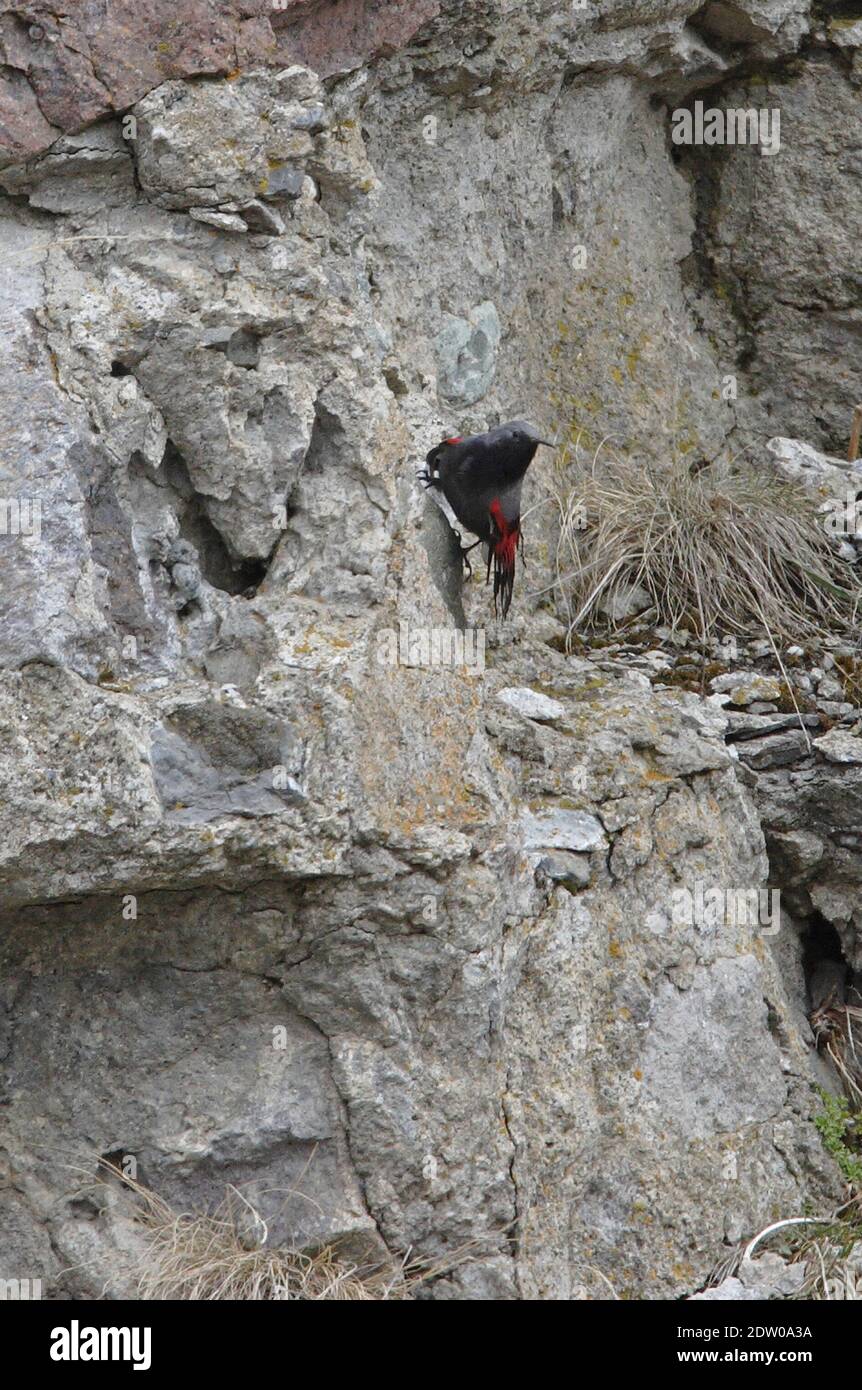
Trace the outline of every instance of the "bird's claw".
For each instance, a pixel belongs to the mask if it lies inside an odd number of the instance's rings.
[[[472,566],[468,558],[469,553],[482,543],[481,539],[468,546],[463,546],[461,534],[456,531],[454,534],[458,544],[463,564],[465,565],[468,579],[472,576]]]

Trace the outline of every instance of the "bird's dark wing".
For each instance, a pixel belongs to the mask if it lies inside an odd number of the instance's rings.
[[[441,475],[446,482],[451,481],[460,488],[481,491],[486,489],[495,472],[493,449],[489,444],[486,436],[474,436],[455,441],[446,441],[447,447],[440,461]]]
[[[460,436],[450,436],[433,447],[426,455],[426,468],[420,471],[418,476],[426,488],[433,486],[440,488],[442,481],[441,469],[445,473],[445,463],[450,454],[463,442]]]

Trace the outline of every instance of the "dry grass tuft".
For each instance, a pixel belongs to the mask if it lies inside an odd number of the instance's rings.
[[[862,1113],[862,1008],[842,1003],[838,1004],[828,1001],[809,1016],[818,1049],[828,1056],[840,1078],[849,1102],[855,1112]]]
[[[313,1250],[267,1249],[267,1226],[258,1212],[236,1188],[229,1188],[223,1204],[213,1213],[177,1213],[165,1200],[102,1159],[101,1168],[133,1192],[138,1201],[138,1217],[148,1236],[147,1251],[137,1275],[141,1297],[148,1300],[335,1301],[381,1301],[409,1299],[414,1286],[430,1273],[417,1274],[405,1265],[356,1265],[330,1246]]]
[[[148,1299],[275,1301],[305,1300],[366,1301],[406,1298],[407,1283],[402,1272],[360,1267],[342,1260],[331,1246],[312,1252],[251,1247],[243,1242],[227,1202],[216,1213],[204,1215],[181,1215],[167,1212],[151,1221],[149,1261],[140,1278],[141,1297]]]
[[[687,461],[677,460],[661,468],[606,451],[600,461],[598,449],[591,462],[567,455],[560,460],[560,484],[554,491],[560,522],[555,586],[568,616],[570,637],[583,626],[621,626],[599,614],[599,605],[623,596],[632,585],[640,585],[650,596],[655,622],[673,629],[686,628],[705,640],[721,632],[747,637],[768,632],[776,642],[795,642],[854,631],[861,590],[851,568],[836,554],[806,490],[770,467],[755,467],[745,462],[692,469]]]
[[[236,1187],[229,1187],[221,1205],[213,1213],[178,1213],[164,1199],[105,1159],[97,1160],[103,1177],[117,1179],[137,1200],[136,1216],[148,1238],[145,1252],[136,1275],[141,1297],[149,1300],[330,1301],[411,1301],[419,1287],[489,1253],[485,1241],[470,1241],[437,1261],[410,1259],[358,1264],[336,1245],[310,1249],[269,1248],[266,1222],[248,1199]]]

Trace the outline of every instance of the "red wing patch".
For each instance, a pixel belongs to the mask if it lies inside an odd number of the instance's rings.
[[[512,599],[515,570],[516,554],[520,538],[520,518],[510,523],[505,520],[499,500],[495,499],[491,504],[489,510],[492,522],[493,534],[488,561],[488,578],[492,561],[494,566],[494,587],[493,591],[495,610],[499,599],[502,609],[503,619],[507,616]]]
[[[441,442],[448,445],[455,445],[463,441],[461,436],[454,436],[446,438]]]

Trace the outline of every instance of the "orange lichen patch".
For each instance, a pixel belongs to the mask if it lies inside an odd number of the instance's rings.
[[[641,774],[641,781],[651,783],[663,783],[672,782],[678,779],[674,775],[661,772],[652,768],[644,768]]]

